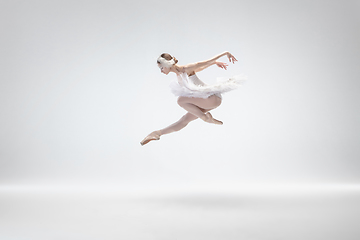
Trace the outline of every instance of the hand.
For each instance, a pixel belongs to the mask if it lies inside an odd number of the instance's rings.
[[[219,62],[215,62],[216,65],[221,68],[227,70],[228,63],[227,65],[227,63]]]
[[[229,58],[229,62],[232,62],[234,64],[236,60],[237,62],[237,60],[233,55],[228,52],[227,53],[227,57]]]

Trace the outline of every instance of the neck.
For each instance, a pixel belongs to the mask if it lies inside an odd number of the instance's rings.
[[[183,72],[184,72],[183,69],[183,67],[181,66],[179,66],[175,64],[171,66],[173,67],[170,68],[170,72],[173,72],[177,74],[178,75]]]

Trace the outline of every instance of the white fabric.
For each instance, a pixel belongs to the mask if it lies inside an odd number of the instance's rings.
[[[219,81],[216,84],[208,85],[203,82],[198,78],[196,74],[189,76],[185,73],[182,73],[176,77],[178,77],[177,81],[172,81],[169,86],[172,92],[176,96],[180,96],[200,98],[207,98],[212,95],[216,95],[221,97],[221,93],[224,93],[235,89],[242,85],[242,83],[246,80],[246,76],[242,75],[233,76],[229,78],[224,81]]]
[[[175,60],[174,59],[168,60],[167,60],[164,58],[160,56],[157,60],[159,63],[160,61],[160,65],[164,67],[169,68],[173,65],[175,64]]]

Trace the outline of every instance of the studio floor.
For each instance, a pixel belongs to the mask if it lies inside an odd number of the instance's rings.
[[[45,188],[11,187],[1,186],[0,191],[0,239],[5,240],[148,240],[305,240],[360,240],[360,187],[305,188],[251,188],[239,188],[235,191],[189,190],[154,191],[140,192],[129,192],[114,188],[105,190],[87,189]]]

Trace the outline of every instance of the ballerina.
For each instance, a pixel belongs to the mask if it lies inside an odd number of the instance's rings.
[[[178,96],[177,104],[188,112],[176,122],[165,128],[151,133],[140,142],[142,146],[153,140],[159,140],[162,135],[171,133],[182,129],[190,123],[198,118],[206,122],[222,126],[223,122],[212,117],[209,111],[218,107],[222,101],[221,93],[223,93],[237,88],[246,77],[241,75],[230,78],[226,81],[211,85],[207,85],[200,80],[195,73],[201,71],[214,64],[221,68],[226,70],[229,64],[217,61],[220,57],[227,56],[230,62],[234,64],[237,60],[233,55],[228,52],[225,52],[210,59],[204,61],[183,65],[177,65],[178,61],[176,58],[167,53],[164,53],[157,59],[157,63],[162,73],[168,75],[171,71],[177,75],[177,81],[171,82],[170,87],[174,95]]]

